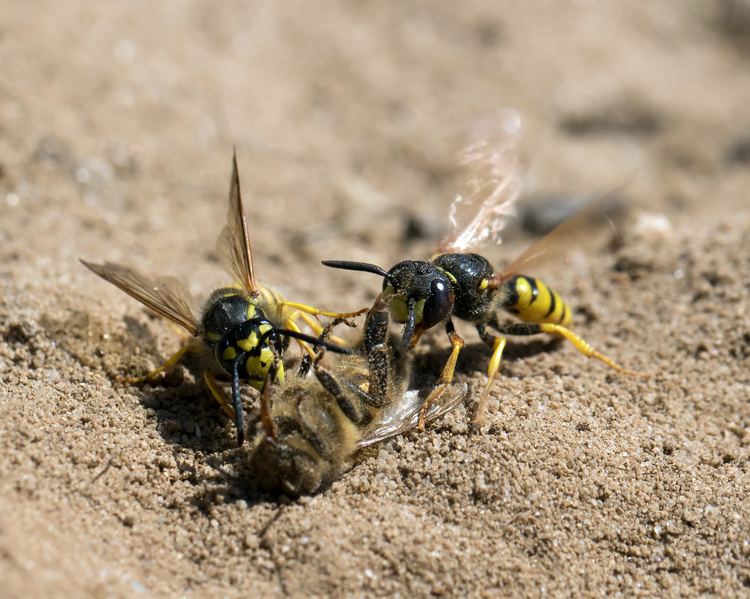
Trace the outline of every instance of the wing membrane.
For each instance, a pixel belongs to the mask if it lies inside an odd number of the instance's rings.
[[[449,214],[451,233],[440,245],[439,252],[465,252],[480,245],[490,243],[501,243],[501,233],[513,211],[514,204],[522,189],[523,171],[517,152],[517,147],[521,124],[520,116],[513,110],[507,109],[476,122],[464,136],[468,141],[463,147],[458,156],[460,188],[453,201]]]
[[[593,224],[604,222],[616,230],[615,219],[622,216],[625,211],[623,206],[618,198],[618,194],[627,183],[623,183],[609,190],[590,199],[572,215],[558,225],[542,238],[533,243],[524,251],[505,266],[501,273],[495,275],[490,284],[495,287],[522,270],[538,267],[548,260],[559,260],[561,255],[566,254],[566,247],[573,245],[580,248],[582,238],[588,239],[589,243],[595,238]]]
[[[418,423],[419,411],[424,401],[416,390],[410,390],[403,395],[400,401],[394,402],[385,408],[363,436],[358,443],[358,447],[363,448],[404,433],[415,428]],[[442,416],[457,406],[465,398],[468,388],[467,384],[458,384],[452,386],[444,392],[436,403],[431,406],[426,417],[426,421],[430,422]]]
[[[113,263],[96,264],[81,260],[86,267],[107,281],[111,283],[158,314],[181,326],[194,336],[198,333],[198,324],[190,303],[188,294],[182,285],[177,279],[170,277],[151,279],[126,266]]]
[[[254,274],[252,249],[241,196],[236,153],[233,156],[233,167],[230,186],[229,207],[226,225],[223,229],[217,241],[217,252],[225,269],[238,281],[249,295],[257,295],[258,289]]]

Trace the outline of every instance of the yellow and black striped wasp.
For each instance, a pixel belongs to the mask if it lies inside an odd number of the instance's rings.
[[[125,380],[132,383],[149,380],[180,362],[187,353],[193,352],[202,357],[203,378],[209,390],[235,424],[239,445],[244,441],[244,421],[239,382],[245,381],[258,390],[269,384],[284,380],[285,374],[281,356],[288,346],[289,338],[294,338],[310,356],[314,355],[307,343],[341,353],[351,353],[348,349],[301,332],[296,322],[301,318],[317,335],[324,329],[316,318],[322,316],[339,319],[354,317],[364,312],[340,313],[327,312],[308,305],[286,300],[275,290],[260,285],[256,282],[251,243],[241,197],[237,162],[235,153],[230,186],[228,221],[217,241],[217,250],[227,271],[233,278],[232,284],[213,291],[204,305],[199,319],[194,311],[188,293],[178,280],[171,277],[152,279],[129,267],[113,263],[95,264],[81,260],[85,266],[155,312],[186,330],[192,337],[161,366],[143,377]],[[217,377],[227,378],[231,385],[232,402],[228,402]]]
[[[520,270],[554,246],[554,242],[566,227],[566,222],[529,248],[498,273],[487,259],[470,250],[484,243],[500,241],[500,234],[522,189],[523,169],[516,150],[521,122],[517,112],[508,110],[478,124],[470,133],[469,143],[462,148],[459,158],[464,187],[456,196],[450,208],[451,233],[429,260],[407,260],[400,262],[387,271],[377,265],[360,262],[326,260],[323,264],[335,268],[374,273],[384,278],[382,295],[391,298],[391,317],[395,322],[403,323],[402,350],[412,348],[426,330],[442,322],[452,345],[452,351],[441,373],[438,384],[423,406],[422,416],[452,381],[456,363],[464,342],[455,330],[453,317],[473,323],[481,339],[492,348],[487,380],[472,423],[482,424],[492,382],[500,366],[507,335],[531,335],[547,333],[566,338],[582,354],[599,360],[617,371],[634,374],[599,352],[568,328],[572,318],[571,310],[558,294],[540,280],[521,274]],[[501,323],[497,313],[500,308],[511,313],[524,322]]]

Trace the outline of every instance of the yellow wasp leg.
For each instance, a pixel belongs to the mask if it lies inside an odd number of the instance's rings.
[[[425,426],[426,416],[430,408],[442,395],[452,382],[459,353],[464,346],[464,341],[455,331],[452,321],[448,320],[446,324],[446,331],[449,337],[452,347],[451,353],[442,371],[437,385],[429,395],[420,409],[419,415],[418,426],[419,430],[424,430]]]
[[[212,395],[221,406],[230,419],[234,421],[235,417],[235,413],[234,409],[228,400],[224,391],[220,386],[211,372],[204,372],[203,377],[205,383]]]
[[[353,318],[367,312],[370,308],[364,308],[354,312],[344,313],[340,313],[324,311],[314,307],[305,304],[284,300],[280,302],[281,306],[288,307],[299,310],[301,312],[315,316],[324,316],[337,319],[344,319]]]
[[[499,369],[501,364],[502,355],[507,342],[505,337],[494,337],[493,346],[493,353],[488,366],[488,380],[481,395],[475,416],[472,420],[472,424],[480,427],[483,422],[486,411],[486,403],[489,396],[489,392],[495,376]]]
[[[173,367],[180,361],[185,354],[193,348],[192,342],[182,346],[182,347],[165,361],[162,365],[144,375],[136,377],[118,377],[118,382],[129,385],[134,385],[139,384],[153,380],[160,374]]]
[[[597,359],[616,371],[635,376],[649,376],[649,373],[643,373],[626,369],[615,362],[611,359],[597,351],[587,342],[582,338],[562,325],[547,323],[543,323],[538,325],[540,332],[544,332],[561,336],[572,343],[577,350],[583,355]]]

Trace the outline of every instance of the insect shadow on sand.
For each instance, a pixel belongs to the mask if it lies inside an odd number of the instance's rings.
[[[152,384],[145,384],[140,388],[126,387],[155,418],[157,430],[166,443],[204,452],[210,454],[236,447],[228,417],[220,410],[195,371],[197,366],[186,360],[184,365],[167,372]],[[103,373],[119,394],[123,388],[117,381],[124,373],[146,369],[151,364],[159,364],[164,360],[156,339],[144,320],[127,316],[123,318],[124,327],[115,326],[84,311],[74,310],[64,319],[48,317],[41,320],[44,332],[57,346],[85,368]]]
[[[451,348],[442,348],[431,351],[419,352],[415,357],[415,371],[420,372],[419,389],[423,388],[429,391],[441,372],[443,365],[451,351]],[[520,340],[508,345],[503,357],[504,361],[512,363],[556,350],[562,346],[564,340],[555,338],[546,339]],[[462,360],[458,361],[455,371],[463,375],[469,376],[475,373],[485,373],[489,351],[486,345],[478,342],[467,344],[462,351]]]

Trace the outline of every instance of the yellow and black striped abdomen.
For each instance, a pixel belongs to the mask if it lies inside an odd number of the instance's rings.
[[[566,326],[570,323],[572,315],[569,308],[559,295],[540,280],[528,276],[516,275],[506,282],[506,294],[503,308],[517,315],[524,321],[534,323],[551,323]]]

